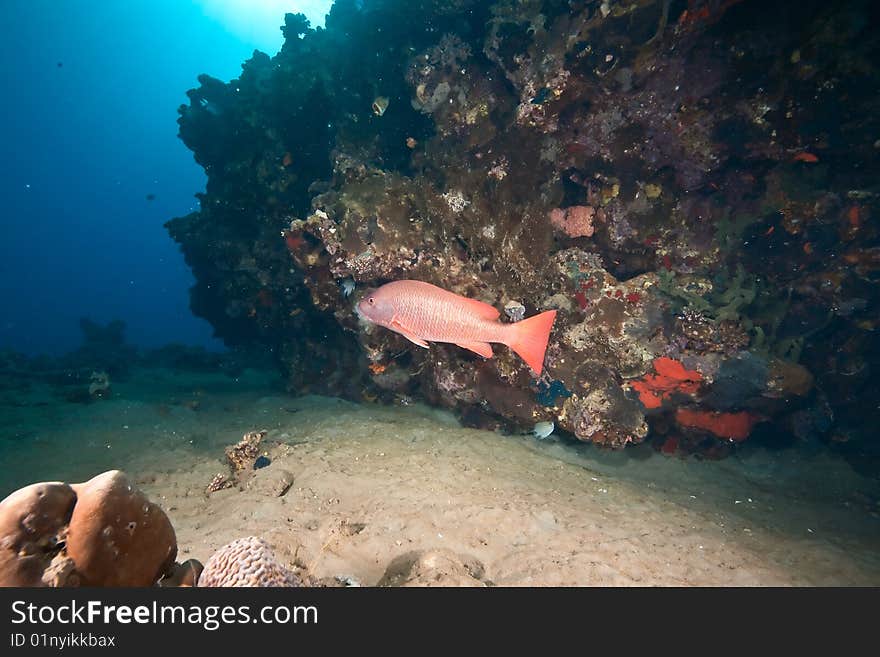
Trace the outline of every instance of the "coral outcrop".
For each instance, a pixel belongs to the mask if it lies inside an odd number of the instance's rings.
[[[14,492],[0,503],[0,586],[89,586],[116,587],[153,585],[172,568],[178,550],[174,531],[165,513],[131,485],[122,471],[109,471],[83,483],[70,485],[58,482],[34,484]]]
[[[59,482],[33,484],[14,492],[0,503],[0,586],[44,586],[44,573],[63,546],[64,538],[77,495],[70,486]]]
[[[548,420],[581,440],[616,447],[679,433],[676,444],[693,451],[762,433],[850,446],[853,452],[880,454],[867,413],[877,414],[877,311],[879,190],[872,172],[878,167],[880,52],[869,30],[877,10],[866,0],[843,4],[806,0],[792,13],[788,2],[610,0],[578,2],[337,0],[322,30],[312,30],[301,15],[286,16],[283,49],[273,57],[257,52],[229,84],[203,75],[180,111],[180,136],[209,177],[197,211],[168,223],[196,277],[191,306],[230,344],[261,345],[275,355],[292,389],[385,400],[415,396],[456,410],[470,424],[521,429]],[[512,321],[552,307],[559,312],[540,380],[504,348],[489,361],[444,344],[418,350],[394,333],[360,324],[353,310],[365,290],[401,278],[422,280],[493,305]]]
[[[174,563],[177,552],[175,533],[165,513],[131,485],[125,475],[119,471],[110,471],[81,484],[71,485],[76,497],[68,529],[66,550],[80,576],[82,584],[89,586],[146,586],[154,584]]]
[[[260,430],[246,433],[240,441],[234,445],[228,447],[224,450],[227,460],[232,471],[233,476],[237,478],[243,473],[253,470],[255,463],[260,455],[260,444],[268,432],[264,430]]]
[[[230,474],[220,473],[216,474],[206,488],[208,494],[236,486],[243,486],[247,484],[253,475],[254,471],[269,464],[271,461],[266,457],[261,448],[261,443],[268,432],[264,429],[246,433],[238,443],[226,447],[224,451]],[[278,496],[283,495],[292,481],[292,476],[287,473],[282,473],[279,480],[275,482],[278,487]],[[281,482],[289,478],[285,487]]]
[[[257,537],[248,537],[235,540],[222,547],[208,559],[198,579],[198,587],[288,587],[303,586],[300,578],[278,561],[269,545],[264,539]]]

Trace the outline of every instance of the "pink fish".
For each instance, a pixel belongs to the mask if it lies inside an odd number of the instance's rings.
[[[498,322],[500,313],[494,306],[461,296],[424,282],[412,280],[402,280],[389,283],[366,295],[358,304],[357,309],[360,315],[369,321],[397,332],[421,347],[428,348],[428,342],[452,343],[490,359],[494,355],[490,343],[500,343],[509,347],[523,359],[537,376],[541,375],[545,353],[557,311],[551,310],[512,324]]]

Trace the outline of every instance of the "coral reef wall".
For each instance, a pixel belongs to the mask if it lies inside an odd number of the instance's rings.
[[[196,276],[191,305],[228,343],[261,343],[274,350],[294,389],[405,400],[415,395],[456,410],[468,421],[485,426],[523,427],[548,419],[583,441],[618,447],[653,436],[664,449],[722,454],[733,444],[760,433],[877,454],[869,412],[877,416],[878,295],[880,194],[880,52],[876,3],[804,0],[795,11],[783,0],[553,0],[336,1],[323,29],[311,30],[302,15],[286,15],[283,48],[274,58],[257,51],[230,84],[203,75],[180,111],[180,135],[209,177],[199,211],[168,223]],[[489,361],[449,344],[419,350],[395,333],[359,324],[353,306],[367,289],[402,277],[423,280],[499,307],[510,322],[551,307],[559,311],[540,380],[506,348]]]

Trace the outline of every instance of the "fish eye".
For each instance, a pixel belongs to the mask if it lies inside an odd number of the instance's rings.
[[[374,304],[374,298],[370,297],[368,300],[368,303],[372,305]]]

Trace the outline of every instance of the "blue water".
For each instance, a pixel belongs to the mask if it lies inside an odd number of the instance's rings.
[[[126,321],[128,342],[152,347],[172,341],[220,348],[208,324],[190,313],[187,292],[193,278],[163,226],[165,220],[197,209],[193,193],[204,188],[204,173],[177,137],[177,109],[202,72],[227,81],[239,75],[241,63],[257,48],[274,55],[282,42],[279,26],[285,10],[304,11],[316,22],[330,2],[263,2],[264,10],[247,12],[239,0],[4,0],[4,34],[0,42],[0,83],[4,92],[0,111],[2,238],[0,242],[0,348],[32,353],[64,353],[80,344],[79,317],[86,316],[103,323],[117,318]],[[274,22],[263,14],[278,15]]]

